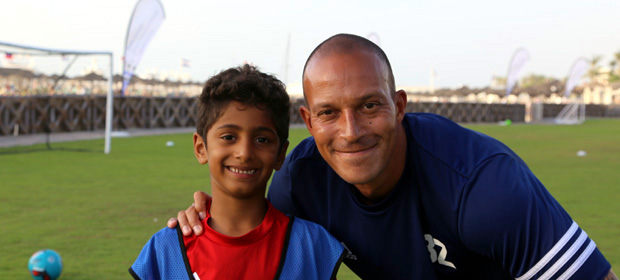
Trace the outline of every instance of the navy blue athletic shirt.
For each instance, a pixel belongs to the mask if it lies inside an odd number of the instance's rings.
[[[372,206],[364,205],[356,199],[356,189],[338,176],[321,157],[312,138],[305,139],[287,157],[282,169],[275,173],[267,198],[278,210],[321,224],[353,253],[345,262],[362,279],[602,279],[610,269],[610,265],[587,235],[569,216],[518,156],[506,146],[493,138],[465,128],[443,117],[432,114],[417,113],[406,115],[403,121],[407,139],[407,156],[405,169],[394,190],[382,201]]]

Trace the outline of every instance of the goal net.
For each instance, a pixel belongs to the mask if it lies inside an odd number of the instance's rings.
[[[106,96],[105,133],[104,153],[110,153],[111,143],[113,88],[113,53],[108,51],[82,51],[62,49],[56,49],[4,42],[0,41],[0,96],[57,95],[72,95],[97,94]]]
[[[578,98],[567,104],[566,105],[555,118],[555,123],[558,124],[570,125],[581,124],[585,123],[585,105],[582,98]]]

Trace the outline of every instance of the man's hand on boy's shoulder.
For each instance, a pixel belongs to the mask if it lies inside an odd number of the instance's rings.
[[[179,224],[184,236],[189,236],[193,233],[198,236],[203,232],[201,221],[203,219],[206,217],[206,205],[207,201],[211,200],[211,196],[201,191],[196,191],[194,194],[194,203],[184,211],[180,211],[177,216],[177,218],[171,218],[166,225],[170,228],[175,228]]]

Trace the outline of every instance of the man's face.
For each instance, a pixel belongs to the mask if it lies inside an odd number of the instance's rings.
[[[308,63],[304,77],[304,90],[308,108],[301,108],[301,114],[310,132],[314,137],[319,151],[328,164],[346,181],[357,186],[364,185],[375,187],[387,181],[395,181],[385,177],[401,175],[390,171],[390,161],[395,158],[397,137],[397,130],[404,115],[406,96],[402,91],[395,94],[389,90],[387,67],[374,53],[361,50],[344,54],[336,53],[323,56],[317,55]]]

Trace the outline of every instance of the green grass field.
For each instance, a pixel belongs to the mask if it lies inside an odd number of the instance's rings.
[[[166,220],[191,204],[192,193],[197,190],[209,190],[207,167],[199,165],[193,155],[191,134],[128,138],[114,138],[110,156],[102,154],[103,140],[83,141],[51,144],[56,148],[97,150],[93,153],[67,150],[44,150],[44,145],[0,149],[0,257],[0,279],[30,279],[27,268],[28,258],[37,250],[47,248],[55,249],[63,257],[64,267],[61,279],[129,279],[127,270],[151,235],[165,225]],[[615,268],[620,269],[620,119],[597,119],[578,126],[526,125],[499,126],[495,125],[469,125],[468,127],[498,138],[516,151],[571,215],[588,233]],[[305,129],[294,129],[291,133],[291,147],[309,134]],[[338,279],[355,279],[354,275],[344,267],[339,274]],[[586,150],[587,157],[576,157],[578,150]],[[174,147],[166,147],[165,143],[170,140],[175,142]]]

